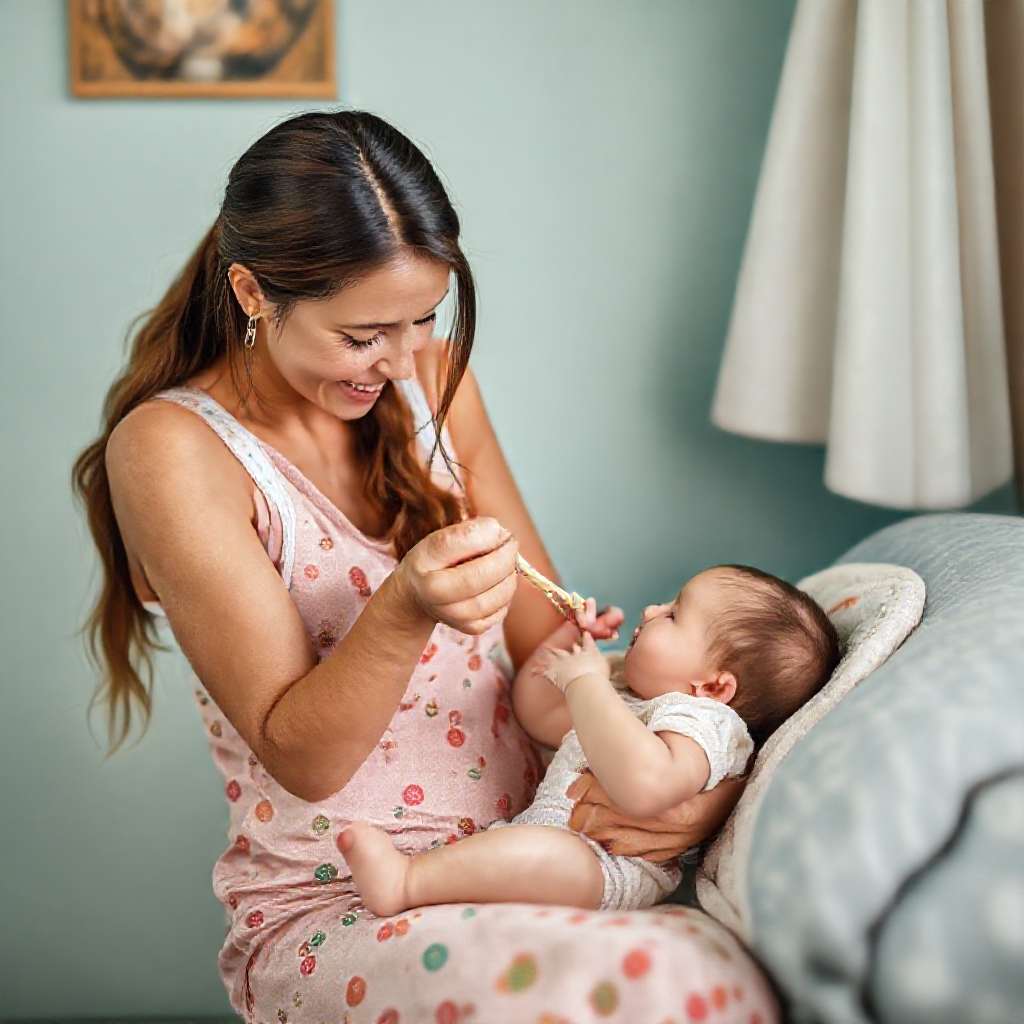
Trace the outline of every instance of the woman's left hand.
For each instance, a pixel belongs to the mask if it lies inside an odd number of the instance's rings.
[[[576,803],[569,822],[569,829],[583,833],[603,846],[613,855],[638,856],[653,862],[667,861],[709,838],[720,829],[735,807],[746,785],[746,779],[724,780],[708,792],[699,794],[680,805],[652,818],[638,819],[626,815],[613,804],[596,778],[589,772],[585,772],[570,785],[566,795]]]

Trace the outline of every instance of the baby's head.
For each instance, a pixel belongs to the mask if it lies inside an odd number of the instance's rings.
[[[840,643],[835,629],[823,610],[808,595],[775,576],[744,566],[719,566],[694,576],[670,604],[647,607],[632,641],[623,666],[623,681],[639,696],[647,700],[668,692],[685,692],[726,702],[743,718],[756,744],[762,744],[775,729],[824,686],[840,659]]]

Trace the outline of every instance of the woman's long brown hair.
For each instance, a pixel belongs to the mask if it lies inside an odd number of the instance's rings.
[[[437,438],[469,360],[474,335],[476,303],[473,276],[459,243],[459,220],[433,167],[413,143],[381,119],[365,112],[306,113],[280,124],[252,145],[232,169],[218,218],[156,308],[143,318],[134,334],[127,364],[105,399],[100,436],[81,453],[73,468],[73,486],[84,508],[102,566],[102,587],[85,628],[90,650],[103,674],[92,704],[105,708],[111,749],[121,746],[131,730],[134,711],[145,725],[151,712],[152,661],[158,639],[154,617],[143,607],[132,585],[126,551],[113,510],[104,453],[113,430],[131,411],[164,389],[180,385],[224,358],[233,369],[242,363],[246,318],[230,288],[226,271],[233,262],[247,267],[279,314],[286,315],[298,300],[327,298],[366,272],[394,261],[403,251],[448,264],[455,281],[455,306],[436,418]],[[366,495],[387,526],[398,559],[428,533],[459,520],[464,512],[459,498],[436,485],[415,450],[412,416],[395,387],[389,385],[368,414],[352,423],[363,468]]]

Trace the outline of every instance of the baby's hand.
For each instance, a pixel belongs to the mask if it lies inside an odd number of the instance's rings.
[[[618,638],[618,628],[624,620],[624,614],[621,609],[614,607],[605,608],[598,614],[596,610],[596,603],[593,598],[588,598],[585,603],[584,610],[576,616],[576,624],[585,634],[589,633],[595,640],[609,640]]]
[[[610,675],[608,663],[598,649],[593,637],[588,633],[584,633],[580,641],[569,651],[562,651],[549,648],[542,651],[539,656],[539,671],[564,694],[572,682],[581,676],[596,674],[608,679]]]

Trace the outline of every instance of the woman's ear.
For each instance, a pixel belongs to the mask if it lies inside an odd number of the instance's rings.
[[[260,287],[253,274],[241,264],[233,263],[228,270],[228,278],[233,292],[246,316],[253,316],[265,311],[265,298]]]
[[[695,684],[695,696],[709,698],[729,705],[737,693],[737,681],[735,675],[730,671],[714,672],[703,682]]]

